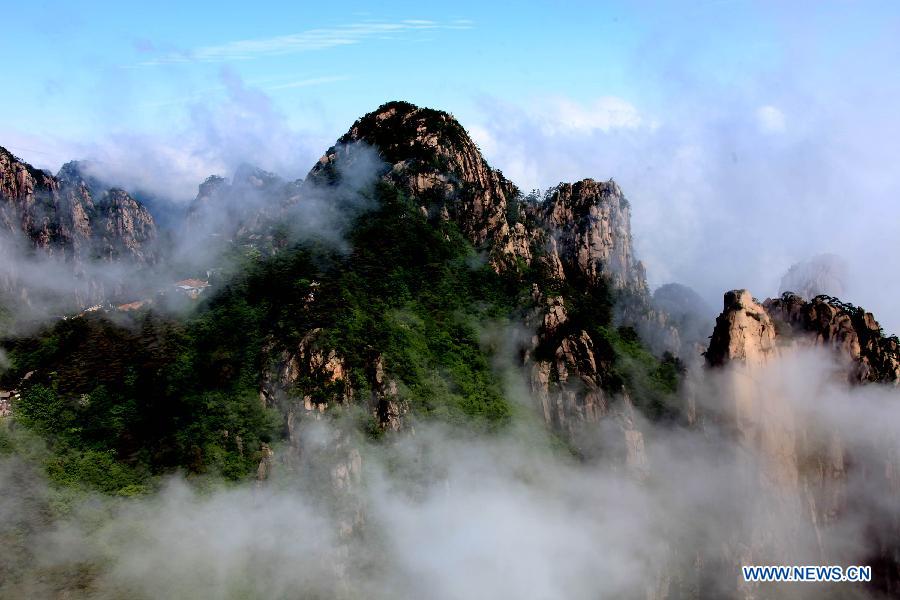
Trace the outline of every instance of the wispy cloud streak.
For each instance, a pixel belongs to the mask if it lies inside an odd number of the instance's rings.
[[[291,34],[266,38],[238,40],[216,45],[205,46],[183,51],[175,52],[139,63],[146,66],[166,64],[196,62],[209,63],[248,60],[268,56],[277,56],[357,44],[369,39],[382,38],[387,35],[394,36],[426,31],[471,29],[474,25],[469,20],[458,20],[447,22],[417,19],[410,19],[397,22],[363,22],[329,28],[317,28]]]

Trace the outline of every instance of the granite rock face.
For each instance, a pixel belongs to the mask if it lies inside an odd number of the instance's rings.
[[[327,179],[329,167],[339,156],[341,146],[363,143],[376,149],[386,165],[383,177],[422,203],[423,210],[432,216],[452,219],[475,246],[489,251],[492,263],[499,269],[515,266],[518,257],[527,262],[531,259],[530,243],[524,225],[516,221],[519,191],[502,173],[488,165],[477,146],[453,116],[444,112],[415,106],[405,102],[390,102],[359,119],[318,162],[306,180]]]
[[[601,182],[587,179],[572,184],[562,183],[550,191],[541,209],[542,222],[546,231],[556,242],[550,252],[557,252],[565,274],[594,286],[602,277],[616,289],[627,289],[640,296],[648,293],[644,266],[634,256],[630,219],[630,206],[621,189],[614,181]]]
[[[764,304],[766,311],[776,319],[790,326],[789,330],[784,330],[784,335],[819,346],[832,348],[851,360],[852,366],[848,374],[851,381],[900,383],[900,345],[896,336],[885,336],[882,328],[871,313],[830,296],[820,295],[807,301],[795,294],[785,293],[781,298],[768,300]]]
[[[775,343],[824,347],[832,349],[849,362],[848,379],[857,382],[900,382],[900,345],[895,337],[885,336],[880,326],[871,313],[832,297],[821,295],[809,300],[791,293],[759,303],[745,290],[735,290],[725,294],[725,309],[718,319],[706,356],[709,365],[718,366],[734,360],[740,360],[753,364],[762,364],[778,352]]]
[[[861,564],[879,564],[875,587],[890,595],[899,591],[900,531],[897,510],[871,510],[871,500],[854,499],[859,490],[887,506],[900,506],[900,462],[890,449],[894,440],[848,438],[834,421],[820,419],[804,405],[818,399],[791,397],[791,384],[771,373],[804,349],[820,348],[832,356],[835,366],[831,371],[790,374],[794,377],[817,377],[817,385],[847,386],[874,385],[897,387],[900,350],[896,337],[885,337],[871,313],[828,296],[818,296],[809,301],[788,292],[780,298],[757,302],[746,289],[725,293],[724,309],[718,320],[706,354],[707,365],[720,377],[720,407],[707,407],[711,418],[733,435],[741,450],[736,463],[746,471],[747,477],[758,481],[769,510],[796,525],[778,530],[747,532],[751,543],[732,549],[734,564],[748,564],[784,555],[804,528],[797,523],[799,514],[815,534],[814,540],[820,562],[848,560],[842,549],[841,527],[844,520],[863,521],[872,535],[865,541],[866,555],[853,558]],[[746,586],[740,589],[742,597],[753,597],[754,590]]]
[[[66,163],[56,177],[34,168],[20,160],[4,149],[0,147],[0,226],[7,233],[16,237],[23,237],[31,245],[50,255],[59,256],[71,261],[80,262],[101,258],[109,260],[123,258],[146,265],[156,259],[155,241],[157,234],[155,222],[147,209],[123,190],[114,188],[104,191],[97,189],[97,182],[85,175],[77,163]]]
[[[113,188],[103,194],[95,203],[96,214],[94,232],[99,244],[99,256],[108,260],[128,259],[144,264],[152,262],[156,255],[156,249],[153,245],[157,235],[156,227],[152,216],[149,211],[122,189]]]
[[[747,290],[734,290],[725,294],[723,312],[717,319],[707,356],[708,363],[712,366],[719,366],[734,360],[739,360],[752,365],[764,365],[775,352],[776,329],[772,320],[762,304],[755,300]]]
[[[267,348],[267,368],[263,371],[259,400],[267,407],[277,408],[284,415],[287,437],[296,450],[300,449],[299,431],[296,427],[303,418],[319,419],[329,406],[337,405],[349,408],[356,402],[360,402],[382,430],[397,431],[403,428],[404,418],[409,409],[399,396],[396,381],[385,372],[383,359],[379,356],[373,357],[365,373],[368,394],[364,394],[354,386],[345,359],[334,350],[322,346],[320,339],[321,330],[315,329],[304,336],[296,348],[276,350],[273,344]]]
[[[0,147],[0,242],[10,255],[0,271],[0,295],[3,303],[20,307],[26,313],[38,304],[43,312],[53,305],[55,310],[69,311],[93,306],[123,292],[123,284],[105,276],[104,269],[112,263],[120,263],[130,269],[142,269],[154,266],[159,260],[158,232],[153,216],[140,202],[120,188],[102,189],[96,180],[86,175],[82,166],[75,162],[64,164],[57,177],[35,169]],[[32,261],[37,261],[43,267],[31,269]]]

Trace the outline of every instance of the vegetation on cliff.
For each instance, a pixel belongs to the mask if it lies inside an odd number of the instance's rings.
[[[37,336],[7,342],[13,368],[3,377],[8,387],[33,370],[16,407],[16,422],[45,436],[53,451],[46,468],[55,481],[69,485],[84,485],[107,492],[129,493],[158,473],[180,468],[192,473],[213,472],[235,479],[253,472],[260,459],[259,444],[280,438],[282,417],[259,402],[259,383],[267,344],[295,345],[308,330],[322,329],[319,343],[334,349],[346,359],[352,384],[363,397],[368,393],[365,370],[375,357],[381,355],[415,416],[489,429],[505,426],[517,409],[505,395],[500,376],[492,366],[491,349],[480,340],[483,325],[520,323],[531,306],[530,285],[543,281],[540,272],[497,274],[470,245],[451,221],[427,219],[412,200],[392,184],[380,183],[375,188],[376,208],[359,217],[348,235],[349,253],[313,243],[302,243],[267,257],[245,249],[231,279],[184,320],[151,312],[113,319],[94,314],[60,321]],[[608,343],[605,357],[622,368],[610,370],[610,386],[648,381],[670,390],[675,376],[641,348],[633,333],[610,327],[612,299],[605,286],[594,289],[564,289],[571,304],[573,326],[585,327]],[[635,377],[635,364],[652,378]]]

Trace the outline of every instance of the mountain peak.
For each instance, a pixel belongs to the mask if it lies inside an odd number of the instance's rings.
[[[391,101],[358,119],[347,133],[337,141],[341,144],[363,141],[378,148],[386,161],[392,164],[410,159],[412,154],[421,154],[423,158],[436,150],[453,150],[464,152],[474,149],[479,161],[484,160],[466,131],[451,114],[435,109],[420,107],[405,101]]]
[[[90,191],[93,196],[99,196],[111,187],[92,174],[95,164],[90,161],[78,160],[73,160],[62,165],[55,177],[63,186],[78,187],[83,187]]]
[[[237,168],[234,173],[232,180],[232,185],[247,186],[256,189],[260,189],[283,183],[281,179],[278,175],[264,170],[256,166],[246,163],[242,163]]]
[[[852,367],[847,375],[851,381],[900,382],[900,343],[895,336],[886,336],[871,312],[823,294],[808,300],[788,291],[780,297],[759,302],[746,290],[733,290],[724,295],[724,311],[718,318],[706,355],[707,363],[716,367],[736,359],[761,364],[778,353],[781,346],[792,347],[803,345],[830,348],[851,362]]]
[[[520,244],[510,243],[511,228],[507,216],[510,201],[518,196],[518,189],[497,170],[491,168],[470,136],[453,116],[443,111],[419,107],[407,102],[392,101],[361,117],[320,160],[310,173],[311,180],[323,178],[339,156],[338,145],[363,144],[373,147],[389,167],[384,177],[422,205],[422,209],[430,215],[443,215],[452,220],[475,246],[489,251],[495,264],[515,263],[514,253],[522,249]]]
[[[84,261],[96,256],[111,258],[127,257],[142,263],[153,261],[156,251],[151,247],[156,236],[155,222],[145,207],[123,190],[107,186],[89,173],[90,162],[72,161],[63,165],[56,177],[36,169],[13,155],[5,149],[0,150],[0,228],[16,236],[23,235],[36,247],[75,261]]]

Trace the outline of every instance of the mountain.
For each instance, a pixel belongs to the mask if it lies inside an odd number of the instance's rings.
[[[0,243],[4,256],[0,263],[0,325],[18,328],[33,319],[83,309],[124,296],[128,299],[135,282],[142,280],[139,273],[156,264],[161,253],[155,219],[142,204],[120,188],[103,189],[97,179],[86,174],[82,164],[71,162],[63,166],[55,177],[20,160],[0,147]],[[134,274],[130,279],[122,275],[123,270]]]
[[[530,388],[540,402],[542,415],[549,425],[575,443],[581,429],[611,413],[621,420],[624,446],[633,454],[640,453],[640,434],[630,421],[631,402],[626,394],[620,409],[616,400],[626,375],[613,368],[617,355],[636,354],[642,370],[659,370],[675,377],[670,365],[659,366],[650,354],[638,349],[633,338],[622,339],[612,320],[613,296],[624,291],[646,299],[648,293],[642,264],[633,257],[629,204],[615,181],[599,182],[588,179],[572,184],[561,183],[541,198],[527,199],[498,171],[490,167],[460,124],[448,113],[392,101],[358,120],[318,162],[305,181],[337,183],[341,175],[333,168],[353,145],[362,143],[375,148],[386,165],[381,168],[383,182],[400,191],[417,205],[416,220],[440,229],[451,227],[487,259],[489,268],[518,289],[520,309],[530,311],[525,321],[538,332],[523,349],[524,365],[530,373]],[[375,390],[371,408],[381,427],[398,430],[406,406],[395,398],[396,383],[383,383],[377,373],[397,367],[378,353],[364,368],[368,388]],[[298,350],[281,350],[280,375],[265,378],[290,387],[302,373],[315,373],[316,365],[287,366],[310,354],[302,347],[311,340],[305,337]],[[334,361],[341,362],[339,349],[321,349],[331,364],[324,376],[333,383],[344,379],[335,373]],[[337,403],[361,395],[342,390]],[[395,234],[395,221],[383,225],[383,231]],[[278,395],[270,389],[263,394],[268,398]],[[667,383],[653,393],[664,394]],[[423,248],[411,248],[412,253],[423,253]]]
[[[154,219],[146,209],[123,190],[116,188],[100,190],[96,180],[84,174],[77,162],[67,163],[55,177],[22,162],[4,148],[0,148],[0,224],[4,232],[16,237],[23,236],[32,246],[49,254],[62,256],[67,260],[78,262],[99,258],[110,260],[123,258],[145,263],[153,261],[156,251],[152,246],[157,234]]]
[[[169,382],[166,395],[180,405],[190,389],[202,394],[205,387],[261,397],[264,406],[281,414],[289,440],[293,423],[334,405],[367,411],[375,431],[405,430],[407,417],[433,416],[496,427],[507,421],[512,410],[479,332],[491,321],[535,330],[516,349],[544,421],[579,452],[592,453],[583,431],[608,416],[620,425],[622,450],[633,464],[641,465],[641,434],[632,422],[635,402],[656,415],[671,414],[664,401],[675,389],[679,366],[673,357],[661,361],[643,348],[628,321],[614,322],[614,306],[619,295],[650,300],[642,266],[633,255],[629,204],[616,182],[583,181],[555,186],[542,198],[525,198],[500,172],[491,168],[460,124],[450,114],[393,101],[358,120],[314,166],[304,181],[291,183],[249,166],[238,171],[230,183],[215,176],[204,182],[190,212],[200,225],[223,224],[208,230],[248,248],[258,248],[280,223],[298,218],[304,206],[343,206],[350,224],[343,233],[350,253],[301,241],[251,262],[203,310],[205,316],[186,325],[196,372],[206,374],[189,381]],[[47,186],[78,190],[85,202],[93,199],[92,183],[72,165],[64,169],[65,183],[49,178]],[[68,358],[62,350],[33,364],[45,386]],[[94,324],[74,329],[67,323],[56,332],[78,346],[94,335]],[[58,389],[81,394],[95,392],[90,381],[72,377]],[[121,376],[113,375],[115,394],[143,396],[158,387],[123,388]],[[141,369],[125,360],[121,369]],[[360,194],[373,200],[347,200]],[[147,327],[164,327],[166,318]]]
[[[197,265],[222,273],[206,293],[182,312],[142,306],[127,312],[92,312],[51,322],[35,333],[1,340],[10,362],[0,381],[15,421],[47,441],[52,484],[123,496],[144,494],[171,472],[254,481],[263,490],[281,476],[313,488],[335,523],[343,561],[389,515],[368,492],[372,466],[396,444],[430,434],[434,424],[488,439],[524,438],[523,451],[565,456],[556,469],[575,464],[596,467],[623,497],[685,503],[682,476],[733,504],[701,515],[691,502],[674,522],[654,520],[669,507],[639,502],[616,520],[652,525],[655,537],[641,547],[640,596],[650,598],[759,597],[757,588],[735,581],[739,566],[769,559],[789,563],[799,540],[818,553],[808,560],[870,559],[887,569],[874,588],[895,592],[899,531],[892,524],[860,542],[866,553],[853,555],[836,537],[859,522],[866,532],[897,513],[870,500],[870,490],[893,502],[900,465],[885,459],[892,446],[849,437],[833,422],[807,424],[782,378],[800,351],[819,350],[832,371],[809,370],[814,384],[848,390],[894,390],[900,375],[900,347],[866,311],[826,295],[807,300],[792,294],[758,303],[745,289],[729,292],[714,324],[701,299],[687,287],[672,283],[650,294],[643,264],[635,256],[628,198],[616,182],[585,179],[526,196],[485,158],[452,114],[392,101],[357,120],[298,182],[252,167],[241,167],[230,180],[213,175],[201,184],[182,226]],[[154,249],[155,226],[141,204],[119,189],[106,189],[71,162],[54,178],[9,157],[1,180],[7,229],[24,232],[40,251],[77,261],[160,261]],[[434,474],[426,468],[428,451],[410,467],[388,461],[388,473],[408,468],[413,498]],[[596,482],[589,479],[566,507],[576,512]],[[721,481],[741,487],[729,493],[713,487]],[[751,514],[728,512],[751,505]],[[531,481],[526,468],[515,478]]]
[[[773,502],[794,526],[770,533],[769,539],[749,530],[742,539],[755,541],[731,549],[732,568],[781,553],[789,561],[788,547],[809,526],[815,533],[815,547],[822,560],[848,560],[840,555],[846,539],[830,537],[845,523],[859,519],[867,531],[865,563],[881,566],[876,585],[888,593],[900,589],[897,566],[900,553],[900,528],[892,517],[858,499],[860,494],[879,498],[879,502],[900,506],[900,465],[889,441],[866,436],[860,441],[826,419],[824,425],[785,397],[791,393],[789,385],[770,386],[765,372],[791,360],[799,349],[820,348],[836,362],[833,369],[820,373],[823,395],[828,381],[853,385],[881,383],[896,387],[900,379],[900,345],[896,336],[886,337],[871,313],[823,294],[807,301],[792,292],[760,303],[746,290],[733,290],[724,295],[724,310],[718,318],[706,355],[707,364],[716,371],[731,367],[724,382],[723,403],[699,418],[718,419],[734,435],[745,455],[756,457],[760,464],[744,465],[758,474]],[[827,397],[803,399],[825,412],[829,409]],[[803,515],[806,527],[796,522],[796,514]]]
[[[887,337],[871,312],[828,296],[820,295],[808,300],[787,291],[780,298],[767,300],[760,305],[744,289],[725,294],[725,310],[718,318],[706,356],[708,364],[719,365],[737,359],[759,362],[776,352],[779,343],[784,343],[784,339],[833,349],[851,361],[847,376],[849,380],[894,383],[900,381],[900,344],[895,336]]]

